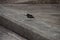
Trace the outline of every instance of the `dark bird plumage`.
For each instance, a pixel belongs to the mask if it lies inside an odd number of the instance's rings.
[[[34,18],[33,15],[29,14],[25,15],[28,17],[26,18]]]

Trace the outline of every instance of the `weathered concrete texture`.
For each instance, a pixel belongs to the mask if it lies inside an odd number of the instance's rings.
[[[8,4],[15,3],[24,3],[27,4],[25,3],[30,4],[60,4],[60,0],[0,0],[0,3],[10,3]]]
[[[1,26],[0,27],[0,40],[28,40],[24,38],[20,36],[19,36],[15,33]]]
[[[4,3],[3,4],[7,3],[11,4],[12,3],[17,3],[29,1],[30,0],[0,0],[0,3]]]
[[[19,34],[20,35],[28,39],[28,40],[40,40],[41,39],[41,40],[47,40],[50,39],[50,40],[60,40],[60,22],[59,23],[57,22],[58,24],[56,24],[55,22],[60,19],[59,16],[60,15],[60,9],[59,9],[59,6],[55,7],[56,5],[22,5],[21,3],[20,5],[14,5],[14,6],[6,6],[6,5],[2,5],[3,8],[3,10],[1,11],[1,15],[0,15],[1,17],[0,18],[1,20],[0,20],[0,23],[2,26],[5,26],[6,28],[8,28]],[[30,19],[25,16],[26,13],[29,13],[32,14],[35,17],[35,19]],[[53,16],[53,15],[56,15],[57,14],[57,16],[55,17],[55,16]],[[51,23],[49,23],[50,21]],[[51,15],[52,15],[52,18]],[[2,12],[3,11],[3,13]],[[58,7],[58,8],[57,7]],[[58,17],[57,16],[58,16]]]
[[[3,26],[11,30],[11,31],[13,31],[21,36],[29,40],[48,40],[48,38],[46,38],[40,35],[40,34],[38,34],[33,31],[34,29],[30,28],[27,25],[24,25],[24,24],[16,24],[16,23],[12,22],[2,17],[0,17],[1,18],[3,19],[1,21],[2,23],[1,24]],[[27,28],[25,28],[26,26]],[[3,21],[3,22],[2,21]],[[5,24],[4,24],[5,23]]]
[[[60,4],[60,0],[33,0],[31,1],[23,2],[21,3],[32,4]]]

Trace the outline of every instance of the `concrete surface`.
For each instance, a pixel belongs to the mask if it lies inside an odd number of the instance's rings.
[[[29,0],[0,0],[0,4],[6,4],[17,3],[24,2],[31,1]]]
[[[0,40],[28,40],[24,38],[20,36],[19,36],[15,33],[1,26],[0,27]]]
[[[9,4],[8,3],[10,4],[13,3],[11,4],[16,3],[24,4],[22,3],[27,4],[60,4],[60,0],[0,0],[0,3],[7,4],[5,3]]]
[[[60,18],[60,7],[59,9],[60,5],[32,5],[18,4],[20,5],[16,4],[15,5],[11,4],[13,5],[8,6],[10,5],[0,5],[2,6],[2,10],[0,7],[1,11],[0,9],[1,13],[0,11],[1,16],[0,14],[1,18],[0,16],[1,21],[0,19],[1,24],[0,22],[1,25],[6,27],[16,32],[20,35],[24,36],[24,37],[29,39],[30,40],[46,40],[44,39],[49,40],[47,39],[54,40],[60,40],[60,20],[59,22]],[[35,18],[34,19],[30,19],[25,16],[25,14],[27,14],[28,13],[32,14]]]

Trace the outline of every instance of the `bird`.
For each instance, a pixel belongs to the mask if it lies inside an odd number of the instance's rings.
[[[26,14],[27,18],[34,18],[34,16],[30,14]]]

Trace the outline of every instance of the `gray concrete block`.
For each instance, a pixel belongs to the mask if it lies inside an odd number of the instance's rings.
[[[7,29],[2,26],[0,26],[0,40],[28,40],[24,38],[11,31]]]
[[[28,39],[28,40],[49,40],[50,39],[50,40],[59,40],[60,39],[59,37],[60,37],[60,33],[59,33],[60,32],[60,28],[59,28],[60,25],[57,26],[51,26],[51,24],[46,23],[45,19],[48,19],[49,18],[52,17],[49,15],[53,13],[54,14],[55,12],[59,14],[60,12],[58,13],[58,11],[54,10],[55,8],[53,8],[53,10],[51,11],[52,8],[47,6],[43,7],[42,6],[40,7],[40,6],[31,6],[31,7],[29,6],[27,7],[27,5],[26,6],[22,6],[20,5],[20,6],[16,7],[16,5],[15,5],[15,8],[14,7],[9,7],[7,6],[7,7],[6,6],[3,6],[4,9],[4,13],[3,13],[0,15],[0,18],[1,20],[0,20],[0,24],[5,27],[8,28],[11,30]],[[27,18],[25,15],[26,13],[29,13],[33,15],[34,14],[35,19],[29,19],[29,18]],[[37,16],[36,16],[37,14],[36,13],[38,13],[38,14],[42,14],[40,15],[41,16],[40,18],[36,18]],[[25,8],[19,9],[18,7],[25,7]],[[26,7],[28,8],[27,10]],[[39,9],[37,9],[39,7]],[[47,8],[45,9],[45,7]],[[30,11],[29,9],[31,9]],[[42,20],[43,18],[44,20]],[[41,8],[43,8],[41,9]],[[31,10],[33,10],[31,11]],[[44,13],[46,13],[44,14]],[[53,19],[51,18],[53,20]],[[48,8],[47,7],[48,7]],[[35,8],[36,8],[36,9]],[[50,8],[51,8],[51,9]],[[44,9],[44,10],[43,9]],[[40,12],[39,11],[40,11]],[[38,12],[39,12],[39,13]],[[49,13],[50,12],[50,13]],[[34,13],[35,13],[35,14]],[[39,16],[39,15],[38,15]],[[41,15],[42,15],[42,16]],[[52,16],[53,17],[53,16]],[[47,17],[48,17],[48,18]],[[45,19],[44,18],[45,18]],[[47,21],[48,22],[48,21]],[[51,21],[50,22],[51,22]]]

